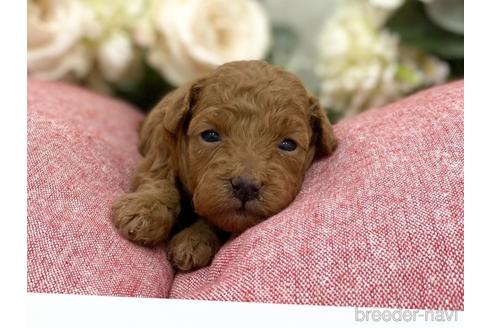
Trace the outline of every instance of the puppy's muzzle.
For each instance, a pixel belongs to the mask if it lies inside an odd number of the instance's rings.
[[[243,208],[247,202],[253,200],[258,199],[261,186],[260,183],[250,178],[242,176],[231,179],[232,190],[234,197],[240,200],[242,204]]]

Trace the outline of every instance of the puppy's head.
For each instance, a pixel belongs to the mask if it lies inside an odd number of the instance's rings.
[[[305,172],[316,155],[328,155],[336,148],[336,141],[330,124],[315,98],[309,95],[298,79],[293,75],[260,61],[242,61],[224,64],[208,76],[180,88],[164,99],[155,111],[161,113],[154,128],[166,130],[166,137],[161,136],[158,142],[150,129],[142,131],[143,148],[153,143],[165,142],[173,157],[176,172],[187,191],[192,195],[195,212],[222,229],[231,232],[240,232],[250,227],[285,208],[295,197],[301,186]]]

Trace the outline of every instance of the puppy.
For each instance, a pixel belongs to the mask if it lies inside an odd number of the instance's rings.
[[[195,215],[194,222],[174,235],[168,246],[168,256],[174,267],[183,271],[195,269],[208,265],[221,246],[220,232],[239,233],[279,212],[292,202],[300,190],[304,175],[315,156],[329,155],[335,150],[336,142],[330,123],[314,97],[310,95],[294,75],[261,61],[238,61],[222,65],[209,75],[182,86],[166,96],[150,113],[141,126],[139,150],[143,157],[133,175],[131,192],[117,199],[113,206],[113,222],[121,235],[137,244],[151,246],[167,238],[176,222],[183,222]]]

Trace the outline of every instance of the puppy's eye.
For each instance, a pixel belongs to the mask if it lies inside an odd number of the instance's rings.
[[[220,136],[217,131],[212,130],[208,130],[201,133],[201,137],[204,141],[209,142],[211,143],[220,141]]]
[[[297,146],[296,142],[291,139],[285,139],[281,141],[281,142],[278,146],[281,150],[288,151],[294,151],[297,147]]]

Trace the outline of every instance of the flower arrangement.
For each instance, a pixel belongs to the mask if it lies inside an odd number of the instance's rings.
[[[129,1],[107,0],[28,0],[28,72],[36,77],[53,80],[67,80],[83,84],[93,89],[107,93],[135,88],[144,82],[149,67],[159,73],[170,86],[177,86],[208,72],[216,66],[229,61],[241,59],[260,59],[265,57],[270,41],[269,24],[266,14],[260,4],[253,0],[133,0]]]
[[[444,82],[453,77],[463,75],[463,0],[287,0],[28,0],[28,27],[27,68],[29,74],[43,79],[68,81],[81,84],[92,89],[124,98],[147,110],[168,90],[207,73],[217,66],[229,61],[245,59],[265,59],[299,75],[311,92],[317,95],[333,120],[353,115],[371,107],[382,105],[420,89]]]
[[[321,80],[320,99],[322,104],[337,113],[343,112],[343,116],[351,116],[365,109],[382,105],[399,98],[421,88],[445,82],[449,76],[450,70],[449,65],[444,61],[415,47],[410,46],[401,41],[401,36],[386,26],[394,10],[402,5],[403,1],[389,0],[349,0],[344,2],[335,15],[327,21],[321,34],[320,45],[320,57],[317,70]]]

